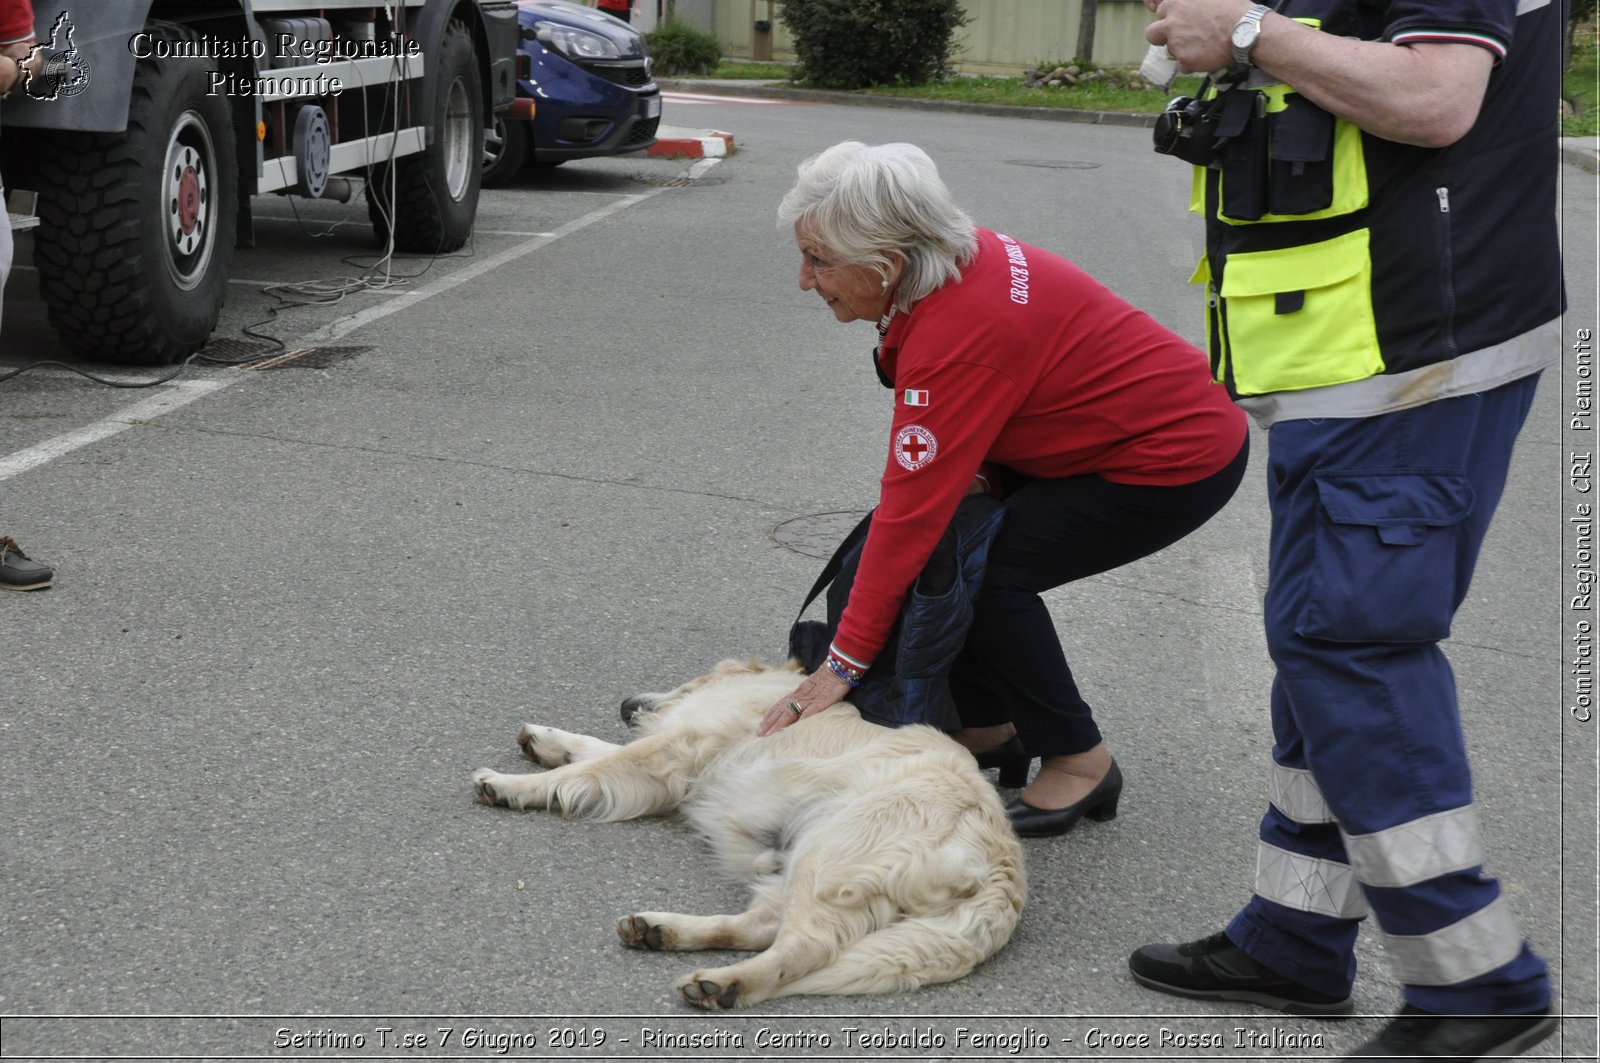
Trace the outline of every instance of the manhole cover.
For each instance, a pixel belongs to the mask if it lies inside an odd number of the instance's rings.
[[[685,174],[668,175],[645,173],[636,173],[629,175],[632,180],[640,183],[657,187],[672,188],[686,187],[696,182]]]
[[[826,560],[831,557],[840,543],[865,515],[865,511],[849,511],[801,516],[782,523],[773,529],[772,536],[779,544],[800,554]]]
[[[1092,169],[1099,168],[1101,164],[1080,161],[1062,160],[1017,159],[1013,160],[1007,160],[1007,164],[1040,168],[1063,169]]]

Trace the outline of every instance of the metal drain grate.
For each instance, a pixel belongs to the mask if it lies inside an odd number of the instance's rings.
[[[836,548],[865,515],[865,510],[807,515],[791,519],[774,528],[770,535],[781,545],[800,554],[825,560],[832,556]]]
[[[371,350],[372,346],[325,346],[289,350],[277,356],[254,362],[243,368],[259,371],[294,368],[324,369]]]
[[[197,354],[197,359],[202,361],[211,360],[221,363],[233,363],[242,364],[271,356],[280,349],[278,345],[270,342],[262,341],[224,338],[210,341]]]

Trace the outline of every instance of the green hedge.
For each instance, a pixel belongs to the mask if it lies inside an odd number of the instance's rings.
[[[954,33],[969,20],[957,0],[784,0],[778,14],[790,32],[804,79],[822,87],[851,89],[879,85],[917,85],[949,75]]]
[[[721,59],[721,46],[715,35],[697,30],[680,19],[675,18],[644,35],[648,51],[653,60],[655,72],[665,76],[684,74],[706,74],[712,71]]]

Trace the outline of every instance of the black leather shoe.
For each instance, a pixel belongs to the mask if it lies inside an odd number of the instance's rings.
[[[1116,817],[1123,779],[1119,768],[1114,760],[1106,775],[1085,798],[1074,804],[1061,809],[1041,809],[1027,803],[1019,796],[1006,806],[1006,814],[1019,837],[1045,837],[1063,834],[1073,829],[1084,816],[1097,821],[1108,821]]]
[[[999,786],[1009,788],[1019,788],[1026,785],[1032,758],[1026,752],[1018,736],[1012,735],[1007,741],[984,751],[973,753],[980,769],[999,768]]]
[[[1437,1015],[1406,1005],[1375,1039],[1362,1046],[1349,1059],[1400,1061],[1418,1057],[1447,1059],[1455,1063],[1500,1060],[1517,1055],[1548,1037],[1556,1028],[1558,1021],[1548,1008],[1535,1013],[1491,1016]]]
[[[54,569],[30,559],[10,536],[0,536],[0,589],[23,591],[44,590],[52,585]]]
[[[1179,945],[1157,944],[1142,946],[1129,959],[1130,972],[1140,984],[1162,992],[1195,999],[1238,1001],[1258,1004],[1291,1014],[1311,1016],[1349,1014],[1353,1009],[1352,1000],[1321,993],[1283,977],[1253,960],[1234,944],[1223,931],[1202,940]]]

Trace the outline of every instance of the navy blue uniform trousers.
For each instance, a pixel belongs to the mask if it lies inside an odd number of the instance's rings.
[[[1452,671],[1439,645],[1466,595],[1483,539],[1503,491],[1515,438],[1530,410],[1537,374],[1484,392],[1370,418],[1283,421],[1269,429],[1268,484],[1272,515],[1269,585],[1264,606],[1268,648],[1277,670],[1271,700],[1276,774],[1292,779],[1307,771],[1326,804],[1327,821],[1290,815],[1295,801],[1276,796],[1262,822],[1256,895],[1229,925],[1229,937],[1249,955],[1283,975],[1332,995],[1347,994],[1355,976],[1354,944],[1363,905],[1376,915],[1410,1003],[1429,1011],[1451,1013],[1532,1011],[1550,1001],[1546,967],[1517,932],[1494,879],[1483,874],[1476,836],[1471,780]],[[1292,868],[1317,867],[1321,881],[1276,887],[1281,895],[1304,890],[1307,911],[1267,898],[1261,869],[1276,860]],[[1352,878],[1344,911],[1314,910],[1342,867]],[[1478,865],[1450,867],[1444,850],[1479,859]],[[1493,923],[1474,939],[1469,930]]]

